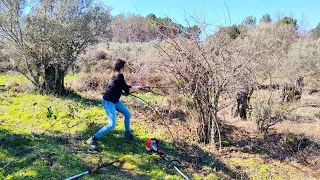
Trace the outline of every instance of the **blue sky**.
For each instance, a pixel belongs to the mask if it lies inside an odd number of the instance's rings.
[[[198,19],[205,19],[207,23],[214,27],[225,25],[229,25],[230,23],[228,12],[229,9],[230,14],[231,24],[239,24],[246,17],[250,15],[256,17],[258,22],[265,13],[270,14],[272,19],[276,20],[279,15],[288,15],[293,17],[298,20],[298,25],[303,18],[305,28],[309,30],[315,27],[320,21],[320,0],[241,0],[225,0],[227,7],[225,5],[223,0],[161,0],[157,1],[149,0],[101,0],[105,3],[113,8],[112,15],[116,15],[120,13],[127,12],[135,14],[140,14],[144,16],[148,15],[149,13],[153,13],[157,16],[163,17],[167,16],[179,23],[187,26],[187,24],[185,20],[186,12],[188,17],[197,15]]]

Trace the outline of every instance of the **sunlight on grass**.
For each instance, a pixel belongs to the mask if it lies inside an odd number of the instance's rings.
[[[249,178],[254,180],[263,179],[275,179],[279,180],[284,179],[302,179],[306,178],[304,175],[299,173],[299,169],[303,168],[303,166],[297,167],[284,162],[280,162],[279,160],[275,160],[267,162],[265,161],[263,157],[256,156],[247,154],[243,154],[240,156],[237,155],[227,159],[225,159],[225,163],[236,169],[236,167],[241,167],[241,169],[245,171],[249,176]]]
[[[1,160],[5,162],[17,159],[11,166],[14,165],[14,169],[0,171],[0,176],[9,179],[21,178],[26,179],[58,179],[62,177],[67,177],[82,172],[87,165],[91,166],[112,161],[121,157],[125,157],[126,161],[123,166],[124,169],[134,171],[135,176],[148,177],[155,179],[182,179],[173,171],[166,170],[165,163],[157,155],[150,155],[145,152],[145,140],[150,137],[161,137],[163,130],[152,131],[148,131],[147,125],[143,120],[132,118],[132,130],[134,135],[138,138],[138,142],[134,143],[126,141],[123,137],[124,129],[123,116],[119,115],[117,121],[117,127],[112,132],[108,133],[101,138],[99,146],[101,149],[101,155],[82,154],[84,153],[72,154],[69,153],[71,146],[80,150],[89,148],[83,143],[86,139],[100,128],[107,124],[107,119],[105,111],[101,105],[88,104],[73,98],[59,98],[52,96],[29,93],[14,93],[8,92],[0,94],[0,111],[5,113],[0,115],[0,120],[4,121],[0,126],[1,130],[11,133],[1,134],[0,138],[10,139],[14,141],[17,146],[10,144],[10,146],[1,146],[0,151]],[[77,140],[76,144],[64,144],[64,141],[56,141],[53,137],[58,135],[79,134],[80,132],[82,139]],[[111,173],[106,174],[92,175],[83,179],[108,179],[114,177],[119,177],[116,174],[118,170],[111,170]],[[32,133],[40,133],[45,132],[54,135],[51,137],[44,136],[34,137]],[[154,99],[153,96],[143,94],[142,97],[148,99]],[[127,175],[128,180],[131,175]],[[6,164],[1,163],[2,167]]]
[[[76,79],[82,76],[84,74],[81,72],[79,73],[72,74],[68,74],[65,76],[65,80],[67,81]]]
[[[1,111],[5,112],[0,118],[4,120],[5,124],[16,125],[15,127],[19,127],[23,129],[27,134],[31,130],[37,132],[41,132],[45,130],[51,126],[50,131],[54,131],[68,133],[74,133],[82,130],[86,127],[86,123],[99,119],[104,116],[104,112],[102,108],[91,106],[86,106],[71,100],[62,100],[58,98],[51,96],[44,96],[26,93],[16,94],[0,94],[1,103],[0,101]],[[75,128],[72,126],[78,126]]]
[[[8,165],[6,169],[0,169],[0,179],[62,179],[82,172],[99,164],[107,163],[125,157],[125,164],[116,163],[112,166],[104,168],[97,173],[86,175],[81,179],[156,179],[177,180],[184,179],[171,168],[166,168],[166,162],[157,155],[147,153],[145,149],[145,141],[152,136],[161,140],[161,147],[168,152],[174,152],[180,150],[172,143],[166,128],[155,129],[149,125],[144,116],[140,117],[133,107],[139,100],[129,97],[122,98],[132,112],[131,125],[132,132],[136,138],[135,142],[127,141],[124,137],[124,129],[123,116],[118,112],[116,128],[99,139],[99,153],[88,153],[89,146],[84,141],[109,122],[100,99],[87,99],[75,93],[65,97],[58,97],[27,92],[21,93],[7,92],[0,94],[0,168]],[[297,168],[285,162],[275,160],[265,161],[264,157],[257,155],[251,155],[243,153],[223,159],[225,164],[234,170],[240,168],[252,179],[302,179],[306,178],[298,168],[305,169],[301,164],[296,164]],[[202,169],[207,169],[208,174],[189,169],[185,171],[192,179],[214,180],[219,179],[214,168],[206,166],[213,163],[212,159],[208,159],[208,163],[202,164]],[[165,102],[168,97],[155,95],[151,93],[140,93],[135,95],[152,104]],[[21,80],[21,76],[11,75],[1,75],[1,82],[6,83],[12,77],[17,80]],[[82,75],[80,74],[66,76],[70,80],[77,78]]]
[[[138,97],[148,102],[152,101],[153,102],[162,102],[166,100],[167,98],[168,97],[153,94],[150,92],[146,93],[144,93],[134,94]]]
[[[305,117],[309,117],[313,118],[316,114],[320,114],[320,110],[319,108],[305,107],[304,108],[300,108],[294,111],[293,112],[294,115],[297,115]]]
[[[23,169],[15,173],[10,176],[9,176],[5,179],[13,179],[17,178],[30,179],[36,178],[38,176],[38,172],[34,170],[31,169],[33,168],[26,168],[28,169]]]
[[[24,76],[18,73],[10,72],[9,72],[5,74],[0,74],[0,85],[7,85],[7,83],[14,82],[26,83],[29,82],[27,78]]]

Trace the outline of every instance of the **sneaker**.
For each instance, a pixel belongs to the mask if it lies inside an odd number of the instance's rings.
[[[98,148],[97,147],[97,139],[93,136],[91,137],[86,141],[87,143],[88,144],[94,149]]]
[[[126,130],[124,137],[128,140],[134,140],[134,138],[132,134],[130,133],[132,132],[127,132]]]

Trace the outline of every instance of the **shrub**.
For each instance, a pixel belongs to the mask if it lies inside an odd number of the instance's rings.
[[[96,51],[93,57],[94,59],[99,60],[105,59],[106,57],[105,53],[101,51],[98,51],[97,53]]]
[[[113,65],[112,62],[108,61],[91,61],[89,62],[84,65],[83,64],[82,70],[83,72],[88,73],[109,73],[112,69]]]
[[[109,78],[108,74],[105,75],[96,73],[89,73],[83,75],[79,78],[72,80],[72,82],[70,84],[73,88],[79,91],[99,91],[103,90],[105,85],[107,82]]]
[[[262,133],[267,133],[270,127],[276,124],[277,123],[282,121],[284,117],[282,112],[274,111],[270,105],[266,103],[260,102],[262,103],[257,102],[255,105],[255,108],[253,108],[251,118],[252,116],[252,120],[256,123],[257,127],[257,130]]]

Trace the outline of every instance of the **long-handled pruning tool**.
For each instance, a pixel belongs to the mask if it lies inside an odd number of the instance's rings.
[[[79,174],[68,178],[64,180],[71,180],[84,175],[87,174],[96,172],[97,170],[102,168],[105,167],[106,167],[113,164],[117,162],[121,162],[120,163],[124,162],[124,158],[121,158],[117,160],[106,164],[101,165],[92,169]]]
[[[151,153],[156,153],[158,155],[167,162],[167,166],[171,166],[172,167],[182,176],[187,180],[189,180],[188,176],[187,176],[179,169],[181,166],[176,164],[176,163],[181,164],[181,162],[180,161],[175,159],[173,160],[171,160],[167,157],[166,156],[164,151],[163,150],[159,150],[158,147],[157,148],[159,142],[155,139],[151,138],[146,141],[146,150]]]
[[[128,96],[130,95],[131,96],[140,100],[144,102],[152,109],[153,109],[156,114],[161,118],[163,122],[159,121],[160,123],[166,127],[171,136],[174,141],[175,139],[174,140],[173,135],[169,127],[164,123],[165,121],[163,117],[150,103],[143,99],[131,93],[122,92],[123,95]],[[156,94],[158,94],[152,91],[149,91],[147,90],[147,91],[152,93]],[[147,89],[142,88],[139,89],[145,90]]]

